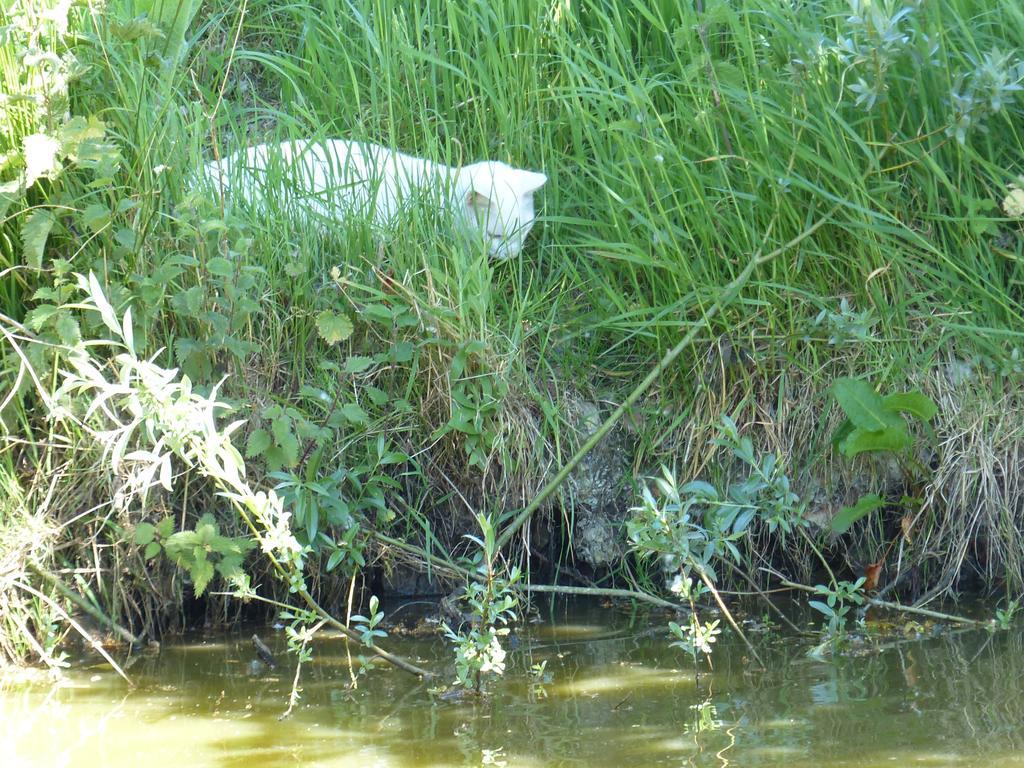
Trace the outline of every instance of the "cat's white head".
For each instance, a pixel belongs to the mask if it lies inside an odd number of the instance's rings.
[[[534,193],[548,181],[546,174],[513,168],[504,163],[489,161],[466,166],[462,169],[464,196],[461,204],[465,206],[465,215],[470,224],[479,227],[482,235],[486,238],[490,255],[499,259],[507,259],[519,254],[527,236],[534,223]]]

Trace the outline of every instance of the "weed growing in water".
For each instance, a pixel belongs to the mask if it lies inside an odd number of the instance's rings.
[[[696,665],[698,651],[709,659],[719,628],[719,621],[701,622],[696,611],[696,601],[707,592],[713,592],[719,561],[734,566],[743,564],[744,558],[737,544],[747,536],[756,518],[773,534],[784,536],[804,524],[802,506],[775,454],[757,455],[750,439],[740,435],[734,420],[723,414],[714,444],[725,448],[748,469],[745,479],[730,483],[723,493],[705,481],[692,481],[680,487],[671,471],[663,467],[662,477],[652,478],[658,497],[646,483],[641,489],[641,505],[632,509],[632,516],[627,522],[627,534],[634,550],[642,557],[660,556],[664,570],[670,574],[669,589],[690,603],[691,615],[687,627],[670,622],[669,629],[677,639],[673,644],[691,654]]]
[[[810,650],[807,655],[819,657],[842,641],[845,636],[847,618],[852,606],[862,605],[865,598],[863,591],[866,578],[862,577],[853,582],[839,580],[831,586],[815,585],[815,593],[822,596],[825,600],[809,600],[809,606],[826,617],[826,623],[824,627],[825,641]]]
[[[473,618],[469,630],[455,630],[446,623],[441,626],[455,649],[457,683],[480,694],[485,675],[500,676],[505,672],[505,651],[500,640],[509,633],[509,623],[516,620],[515,610],[518,600],[514,587],[522,575],[517,567],[513,567],[504,578],[496,572],[498,552],[494,527],[489,517],[481,513],[476,516],[482,536],[465,535],[479,547],[475,557],[475,573],[481,578],[466,585],[462,599],[466,603]]]

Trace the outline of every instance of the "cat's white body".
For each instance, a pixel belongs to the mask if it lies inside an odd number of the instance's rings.
[[[482,162],[456,168],[399,153],[377,145],[343,140],[297,141],[250,147],[204,165],[204,177],[229,200],[238,194],[249,203],[258,205],[270,198],[287,203],[295,214],[325,223],[358,216],[380,227],[391,227],[404,206],[414,199],[428,199],[453,215],[459,225],[486,238],[491,256],[504,259],[518,254],[534,221],[533,195],[546,181],[545,174],[516,169],[499,162]]]

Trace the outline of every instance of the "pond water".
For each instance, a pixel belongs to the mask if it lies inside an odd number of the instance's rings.
[[[159,655],[140,657],[130,668],[134,689],[102,665],[74,669],[63,686],[19,687],[0,693],[0,766],[115,766],[259,768],[277,766],[684,766],[1024,766],[1024,632],[1019,628],[1002,632],[908,625],[883,625],[878,637],[837,659],[819,661],[805,655],[816,639],[750,629],[767,671],[756,670],[746,662],[744,645],[727,633],[715,649],[713,671],[703,670],[696,682],[688,656],[671,647],[664,616],[559,601],[542,609],[542,621],[522,629],[506,675],[483,700],[452,702],[405,672],[382,668],[351,686],[345,641],[323,634],[302,677],[302,699],[290,718],[281,721],[295,669],[287,658],[278,672],[252,676],[248,667],[255,655],[247,633],[190,637],[165,643]],[[395,638],[388,645],[434,669],[450,668],[450,652],[441,638]],[[284,647],[283,633],[261,628],[260,633],[276,650]],[[529,668],[546,660],[545,679],[536,683]]]

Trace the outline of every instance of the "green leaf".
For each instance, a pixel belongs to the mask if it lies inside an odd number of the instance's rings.
[[[156,526],[156,531],[161,538],[165,539],[172,535],[173,531],[174,519],[170,517],[164,517]]]
[[[390,353],[392,361],[396,363],[405,363],[412,360],[415,350],[413,344],[407,341],[399,341],[391,347]]]
[[[362,373],[371,367],[374,363],[373,358],[362,356],[352,356],[347,359],[345,363],[345,371],[350,374]]]
[[[860,429],[854,429],[840,445],[840,452],[849,459],[863,452],[882,451],[900,452],[909,449],[912,445],[912,439],[901,419],[900,425],[877,431],[871,431]]]
[[[146,522],[141,522],[136,526],[134,534],[134,542],[139,545],[147,545],[154,541],[156,532],[156,528],[153,524]]]
[[[28,327],[37,332],[42,329],[49,319],[61,311],[58,307],[52,304],[41,304],[30,311],[26,316],[25,323]]]
[[[89,205],[82,213],[81,217],[83,224],[94,232],[99,232],[110,222],[111,216],[109,209],[104,205],[97,203]]]
[[[869,431],[884,430],[892,425],[891,414],[884,409],[882,399],[869,384],[861,380],[849,378],[840,378],[833,383],[831,391],[839,405],[856,427]]]
[[[807,602],[812,608],[831,618],[835,613],[830,607],[820,601],[812,600]]]
[[[41,268],[46,243],[50,233],[56,221],[56,216],[48,209],[37,209],[28,215],[22,227],[21,233],[26,263],[31,267],[37,269]]]
[[[190,573],[193,581],[194,591],[197,598],[202,596],[213,577],[215,573],[214,565],[204,556],[202,559],[197,558],[190,569]]]
[[[186,317],[193,317],[199,313],[202,307],[204,296],[204,292],[202,286],[197,285],[175,295],[171,299],[171,306],[178,315]]]
[[[63,345],[73,346],[81,341],[81,334],[78,322],[68,310],[60,310],[57,314],[55,327],[58,337]]]
[[[938,407],[930,398],[918,391],[888,395],[883,398],[883,407],[889,412],[905,412],[910,413],[924,422],[930,421],[938,412]]]
[[[211,274],[223,277],[228,277],[234,274],[234,267],[230,261],[223,257],[218,256],[212,258],[207,261],[206,266],[207,271]]]
[[[341,411],[344,417],[351,423],[359,425],[364,425],[368,424],[369,420],[368,416],[364,410],[357,404],[353,403],[349,403],[342,407]]]
[[[129,250],[134,250],[137,242],[137,234],[131,229],[122,227],[118,229],[114,236],[115,242]]]
[[[160,552],[162,548],[160,542],[152,541],[145,547],[144,554],[144,559],[148,561],[157,556]]]
[[[265,429],[258,429],[249,434],[246,446],[246,458],[254,458],[264,453],[271,446],[271,436]]]
[[[318,332],[321,338],[329,344],[336,344],[350,337],[354,329],[351,321],[345,314],[338,314],[328,310],[324,310],[317,317],[316,323]]]
[[[867,515],[885,505],[886,500],[876,494],[865,494],[851,507],[843,507],[837,515],[831,520],[831,530],[838,535],[842,534],[849,530],[852,525]]]
[[[12,181],[0,183],[0,223],[5,218],[8,210],[12,203],[21,198],[24,190],[22,189],[20,181]]]

